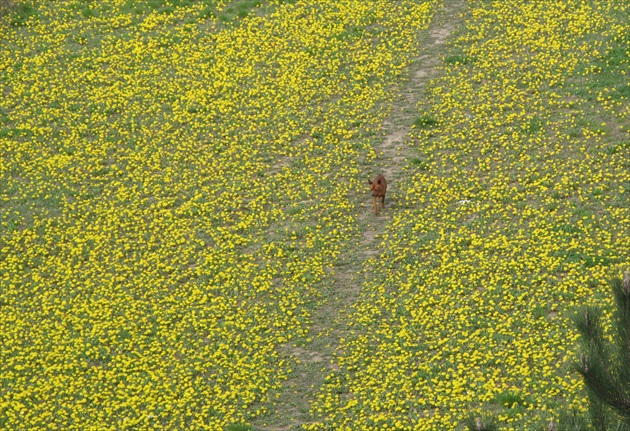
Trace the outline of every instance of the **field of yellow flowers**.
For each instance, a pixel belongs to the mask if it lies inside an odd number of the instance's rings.
[[[366,195],[365,167],[377,164],[382,125],[389,114],[394,93],[418,51],[418,37],[443,3],[437,0],[255,1],[129,0],[0,3],[0,104],[0,429],[157,429],[249,430],[248,422],[264,417],[297,363],[282,347],[308,337],[313,311],[331,293],[336,264],[359,232],[357,196]],[[576,304],[610,305],[604,281],[630,263],[630,164],[628,82],[628,7],[623,0],[469,1],[466,24],[442,57],[443,67],[419,105],[417,126],[406,140],[411,157],[383,236],[381,260],[369,262],[373,276],[362,286],[334,365],[310,410],[315,421],[302,426],[312,430],[456,430],[470,411],[494,412],[504,430],[540,427],[565,406],[585,409],[579,378],[571,371],[576,336],[569,319]]]
[[[292,360],[279,355],[281,345],[304,336],[309,327],[310,311],[320,298],[340,253],[356,230],[354,197],[364,189],[358,163],[374,156],[370,149],[385,115],[391,87],[413,54],[416,34],[429,23],[436,1],[318,1],[238,3],[232,15],[227,2],[134,2],[111,0],[94,3],[74,0],[31,4],[15,2],[2,15],[0,53],[0,233],[0,429],[224,429],[263,415],[271,392],[278,389],[292,369]]]
[[[501,429],[541,429],[562,410],[587,408],[579,377],[570,368],[576,358],[575,333],[570,318],[578,304],[596,304],[611,309],[606,280],[630,265],[630,189],[629,92],[630,51],[628,3],[616,0],[575,2],[470,1],[466,24],[443,57],[442,76],[431,83],[426,98],[419,104],[416,126],[407,140],[412,154],[403,187],[404,207],[393,215],[382,241],[383,259],[369,264],[373,279],[365,283],[351,319],[355,333],[344,340],[336,359],[339,369],[330,373],[313,409],[320,421],[307,427],[312,430],[458,430],[468,414],[495,414]]]

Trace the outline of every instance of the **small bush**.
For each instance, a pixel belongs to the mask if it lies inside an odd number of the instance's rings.
[[[84,18],[88,18],[95,17],[96,15],[96,11],[88,6],[89,7],[85,7],[81,12],[81,13]]]
[[[445,58],[445,63],[451,65],[465,65],[470,64],[476,61],[477,60],[473,57],[462,55],[452,55],[450,56]]]
[[[423,114],[422,116],[418,117],[414,120],[414,124],[415,128],[420,129],[427,129],[437,124],[439,122],[432,115],[428,114]]]
[[[417,166],[420,170],[426,170],[429,168],[429,164],[427,160],[421,157],[417,157],[409,160],[409,164]]]
[[[500,405],[509,408],[513,408],[520,405],[524,405],[524,399],[520,394],[513,392],[503,392],[505,393],[498,394],[495,398],[496,402]]]

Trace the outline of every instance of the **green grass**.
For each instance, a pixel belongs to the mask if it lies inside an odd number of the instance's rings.
[[[630,81],[628,77],[628,71],[630,67],[630,33],[626,32],[619,35],[605,37],[601,43],[604,51],[597,61],[589,65],[582,65],[578,73],[588,75],[588,80],[573,81],[572,91],[574,95],[589,101],[595,101],[601,91],[605,90],[607,96],[616,101],[628,101],[630,97]],[[620,21],[628,21],[627,11],[625,18],[621,12],[617,16]]]
[[[522,130],[525,134],[529,135],[533,135],[543,130],[543,128],[544,124],[542,120],[536,116],[533,116],[526,124],[522,126]]]
[[[515,392],[505,392],[503,393],[497,394],[495,398],[495,402],[500,406],[510,409],[514,409],[520,406],[524,406],[526,402],[524,397],[520,394]]]
[[[77,18],[86,19],[97,17],[105,18],[114,14],[132,15],[138,20],[152,13],[169,15],[180,9],[186,9],[201,3],[205,6],[200,12],[185,19],[188,24],[217,18],[221,23],[234,25],[254,10],[263,7],[270,7],[269,3],[262,0],[233,0],[220,10],[217,7],[217,0],[129,0],[117,9],[111,4],[106,2],[101,4],[92,2],[78,1],[70,5],[69,10],[75,11]],[[30,20],[48,19],[38,14],[38,3],[16,3],[11,0],[0,0],[0,16],[7,16],[13,26],[19,27],[23,26]]]
[[[2,8],[6,11],[9,16],[10,21],[11,25],[18,27],[23,26],[27,23],[28,20],[38,16],[36,6],[26,3],[13,4],[6,2],[4,7],[0,6]]]
[[[252,425],[244,424],[229,424],[225,429],[225,431],[251,431],[254,429],[250,426]]]
[[[224,22],[230,22],[236,18],[243,18],[247,16],[253,9],[262,5],[264,3],[260,0],[238,0],[234,1],[227,6],[219,16],[219,19]]]
[[[188,7],[197,2],[190,0],[142,0],[140,1],[128,0],[121,9],[122,14],[123,13],[145,14],[152,11],[156,11],[162,13],[172,13],[176,8],[183,7]],[[211,5],[215,3],[213,0],[201,0],[205,3]]]

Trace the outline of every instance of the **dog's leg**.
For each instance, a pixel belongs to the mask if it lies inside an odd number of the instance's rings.
[[[372,200],[374,209],[374,214],[377,215],[378,213],[378,209],[376,198],[375,196],[372,196]]]
[[[383,195],[382,198],[382,207],[384,210],[385,206],[385,195]]]

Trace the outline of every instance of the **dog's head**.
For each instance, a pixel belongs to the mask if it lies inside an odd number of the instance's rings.
[[[368,181],[371,187],[371,192],[372,196],[375,196],[382,195],[382,191],[383,185],[381,179],[382,178],[378,178],[374,181],[372,181],[368,179]]]

